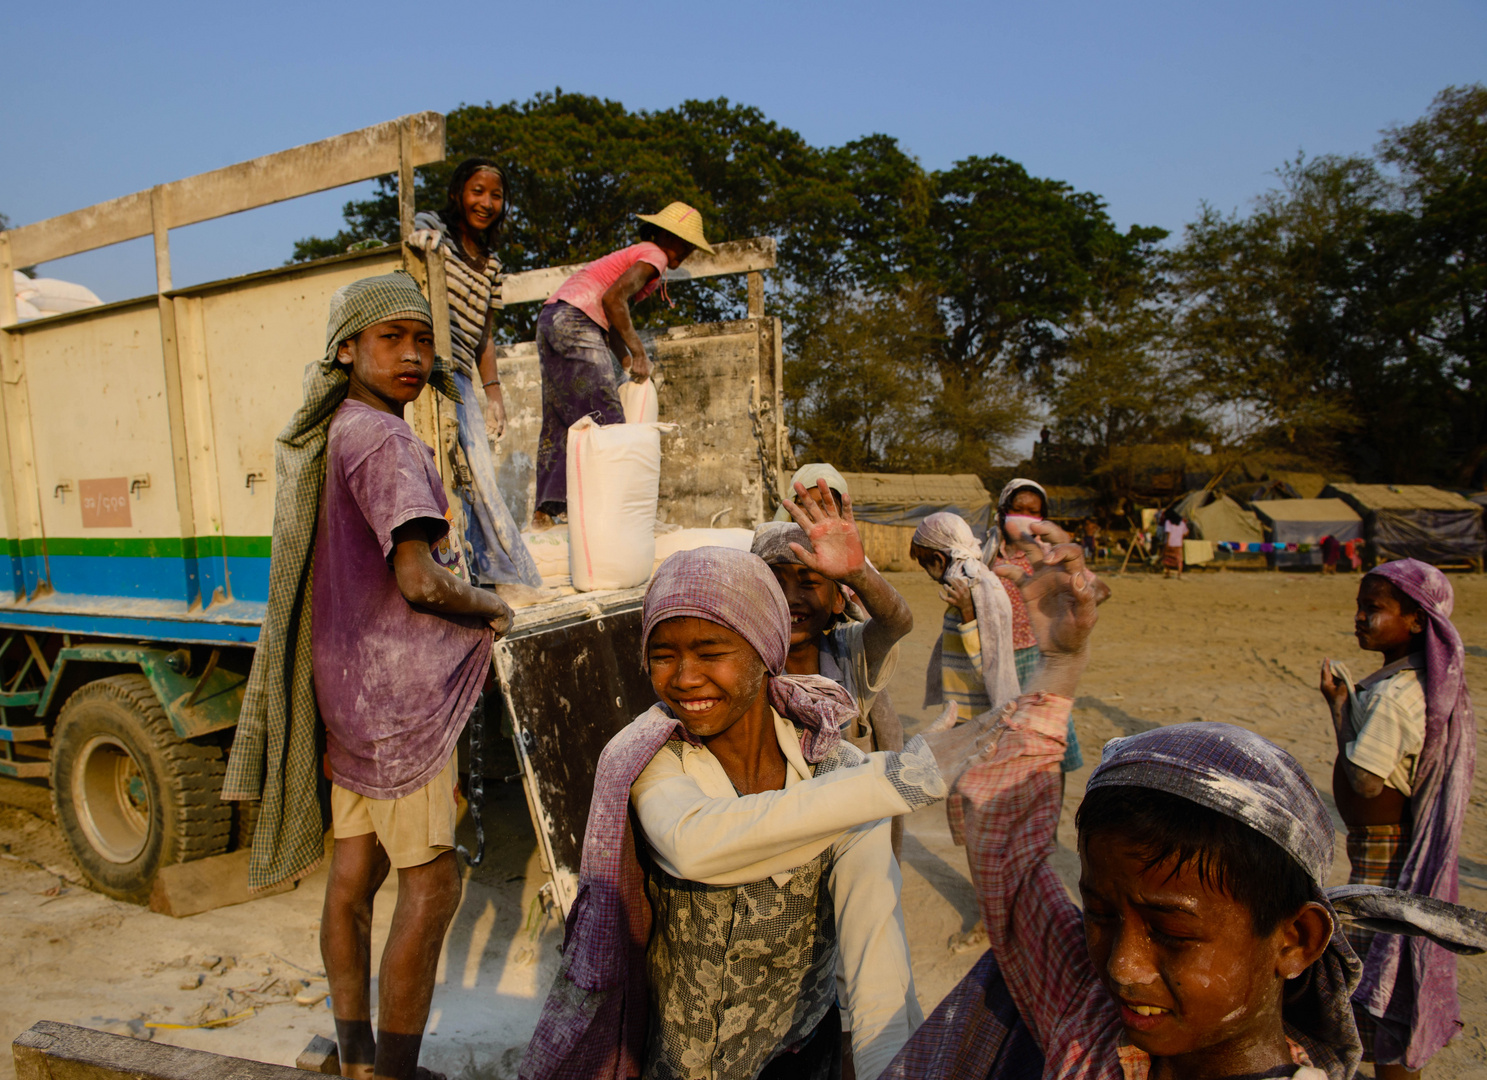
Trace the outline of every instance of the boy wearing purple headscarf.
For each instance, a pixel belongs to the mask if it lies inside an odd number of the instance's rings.
[[[840,738],[840,727],[857,715],[853,699],[830,678],[785,673],[791,633],[789,607],[771,569],[752,553],[711,547],[671,555],[652,577],[643,608],[643,659],[659,702],[610,741],[598,762],[576,899],[567,921],[563,961],[519,1072],[523,1080],[622,1078],[823,1078],[840,1075],[846,1028],[857,1078],[875,1080],[922,1019],[914,990],[899,894],[901,878],[890,848],[888,818],[942,800],[960,768],[990,742],[993,717],[915,738],[900,752],[863,753]]]
[[[1336,804],[1348,828],[1347,849],[1352,866],[1351,883],[1390,887],[1454,903],[1458,896],[1457,851],[1475,765],[1475,721],[1464,677],[1464,647],[1452,623],[1453,591],[1443,572],[1427,564],[1408,559],[1386,563],[1363,577],[1358,594],[1354,630],[1361,648],[1382,653],[1384,666],[1355,685],[1343,666],[1324,660],[1320,689],[1330,708],[1338,746],[1333,785]],[[1375,1062],[1378,1078],[1412,1077],[1452,1037],[1460,1025],[1454,955],[1427,941],[1358,929],[1348,935],[1365,969],[1353,1001],[1365,1060]]]

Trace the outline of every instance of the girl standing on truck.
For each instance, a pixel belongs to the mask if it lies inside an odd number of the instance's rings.
[[[423,251],[442,249],[445,255],[453,376],[463,399],[457,406],[459,441],[470,469],[471,481],[462,491],[474,581],[483,585],[519,583],[540,587],[541,577],[498,488],[489,439],[503,436],[507,421],[491,335],[495,313],[501,306],[499,274],[501,265],[492,248],[506,215],[506,181],[498,165],[479,157],[461,162],[450,179],[444,210],[416,214],[410,244]],[[483,417],[478,408],[473,383],[479,377],[486,400]]]
[[[624,415],[618,393],[620,374],[615,358],[634,381],[645,381],[654,369],[631,322],[630,305],[658,291],[670,303],[664,287],[664,273],[678,267],[696,249],[714,253],[705,238],[700,213],[682,202],[673,202],[655,215],[638,215],[640,242],[593,261],[571,277],[546,301],[538,321],[537,340],[543,387],[543,420],[538,453],[534,528],[544,529],[567,520],[566,436],[569,426],[588,414],[607,424],[623,422]]]

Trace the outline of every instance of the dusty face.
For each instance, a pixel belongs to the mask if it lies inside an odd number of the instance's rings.
[[[845,599],[835,582],[801,565],[781,565],[771,567],[789,605],[791,621],[791,645],[795,646],[814,639],[826,631],[834,617],[845,611]]]
[[[1277,1029],[1281,989],[1289,970],[1282,972],[1283,927],[1262,938],[1254,934],[1249,909],[1211,884],[1204,884],[1192,865],[1174,871],[1174,859],[1147,869],[1140,851],[1107,832],[1081,842],[1081,890],[1088,953],[1108,992],[1120,1007],[1121,1018],[1131,1042],[1155,1057],[1179,1057],[1192,1054],[1235,1060],[1253,1055],[1256,1041],[1271,1038]]]
[[[948,566],[948,559],[944,553],[913,544],[910,549],[910,555],[932,579],[942,583]]]
[[[1009,508],[1009,512],[1026,516],[1041,517],[1043,513],[1043,500],[1036,491],[1026,489],[1015,493]]]
[[[504,205],[504,192],[501,177],[493,171],[479,168],[466,182],[462,193],[461,202],[467,228],[474,232],[483,232],[500,218]]]
[[[1424,631],[1421,613],[1405,614],[1391,585],[1384,579],[1374,575],[1365,575],[1360,585],[1355,616],[1355,633],[1361,649],[1386,653],[1407,650],[1414,635]]]
[[[418,397],[431,372],[434,352],[432,328],[426,323],[411,318],[374,324],[339,346],[336,359],[351,366],[349,396],[379,409],[401,416],[405,405]]]
[[[653,629],[647,647],[647,661],[653,688],[693,736],[703,740],[723,733],[744,716],[765,691],[766,667],[753,647],[732,629],[700,618],[682,617],[662,621]]]

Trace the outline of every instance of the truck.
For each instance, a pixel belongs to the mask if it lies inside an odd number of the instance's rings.
[[[140,903],[164,866],[223,854],[250,844],[256,806],[220,799],[223,774],[267,600],[275,486],[274,439],[300,403],[303,368],[321,355],[329,299],[337,287],[404,267],[426,288],[436,315],[436,349],[449,355],[443,259],[397,243],[182,288],[171,284],[169,230],[395,172],[403,240],[412,231],[414,170],[445,155],[444,116],[426,111],[0,232],[0,487],[0,517],[9,575],[0,585],[0,776],[48,781],[58,822],[87,881],[102,893]],[[502,731],[510,732],[555,903],[564,913],[572,900],[597,751],[608,738],[655,699],[638,663],[641,588],[582,594],[556,584],[522,607],[492,656]],[[674,527],[750,526],[772,512],[787,447],[781,409],[781,328],[763,313],[762,271],[774,266],[774,240],[755,237],[696,254],[671,280],[747,273],[748,317],[723,323],[677,327],[653,336],[660,419],[680,426],[664,447],[659,516]],[[153,238],[157,290],[149,296],[18,322],[11,270],[146,236]],[[526,341],[500,350],[509,429],[493,447],[503,495],[518,522],[530,518],[542,398],[535,345]],[[414,431],[433,447],[454,508],[470,489],[455,437],[453,405],[429,389],[409,409]],[[504,303],[541,302],[578,266],[505,274]]]

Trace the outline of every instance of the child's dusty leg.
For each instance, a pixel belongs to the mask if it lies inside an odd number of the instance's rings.
[[[414,1080],[424,1027],[430,1010],[437,964],[447,930],[459,906],[462,888],[455,852],[447,850],[427,864],[399,869],[398,898],[379,974],[376,1080]]]
[[[342,1075],[363,1080],[371,1079],[375,1053],[370,1007],[370,933],[374,897],[391,867],[374,833],[335,841],[322,916],[320,942],[334,1012]]]

